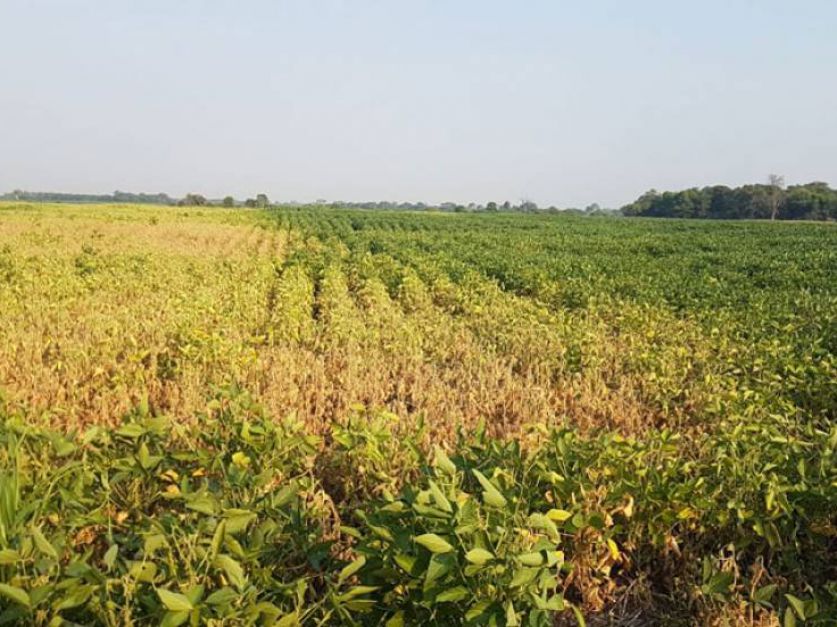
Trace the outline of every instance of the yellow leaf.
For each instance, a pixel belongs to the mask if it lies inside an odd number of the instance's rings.
[[[619,559],[620,555],[619,549],[616,543],[611,539],[607,539],[607,545],[610,552],[611,557],[615,560]]]
[[[251,463],[251,458],[244,453],[239,451],[232,455],[233,464],[240,468],[245,469],[249,467]]]
[[[684,520],[695,517],[695,511],[688,507],[686,507],[678,512],[678,519]]]
[[[170,482],[174,482],[178,481],[179,477],[178,473],[171,469],[161,473],[160,478]]]
[[[633,516],[634,499],[632,496],[628,496],[628,502],[623,506],[622,511],[623,515],[627,518],[629,518]]]
[[[559,509],[550,509],[546,515],[549,519],[555,522],[563,522],[567,520],[572,517],[572,513],[565,510]]]

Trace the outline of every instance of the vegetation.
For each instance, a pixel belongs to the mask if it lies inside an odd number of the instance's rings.
[[[0,622],[30,624],[179,624],[192,623],[516,625],[589,624],[832,624],[837,617],[837,494],[836,231],[832,225],[594,219],[545,215],[368,212],[311,208],[243,212],[221,208],[87,207],[0,204],[0,380],[6,401],[0,410]]]
[[[168,205],[175,204],[176,200],[164,193],[151,194],[147,193],[135,193],[116,191],[111,194],[78,194],[58,192],[36,192],[17,189],[9,193],[0,195],[0,200],[39,202],[101,203],[135,203]]]
[[[785,191],[782,178],[772,176],[769,185],[747,185],[732,189],[725,186],[716,186],[689,189],[678,192],[663,192],[649,191],[634,202],[622,208],[623,214],[631,216],[728,219],[837,220],[837,191],[824,182],[814,182],[802,185],[789,186]]]

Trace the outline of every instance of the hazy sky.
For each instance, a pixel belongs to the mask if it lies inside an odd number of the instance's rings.
[[[542,205],[583,206],[592,202],[618,207],[646,190],[762,181],[770,171],[784,174],[789,183],[837,179],[837,0],[666,1],[314,0],[86,0],[0,0],[0,192],[15,188],[80,192],[143,191],[243,197],[264,191],[274,200],[371,199],[477,202],[530,199]]]

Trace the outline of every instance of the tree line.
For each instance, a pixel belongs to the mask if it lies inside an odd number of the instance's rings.
[[[218,206],[229,207],[242,206],[254,208],[266,208],[270,203],[267,195],[263,193],[239,202],[231,196],[227,196],[222,199],[209,199],[200,193],[190,193],[179,199],[172,197],[165,193],[135,193],[116,191],[111,194],[85,194],[58,192],[42,192],[17,189],[11,192],[0,195],[0,200],[15,201],[41,202],[90,203],[151,204],[178,206]]]
[[[766,184],[751,184],[733,188],[720,185],[689,189],[673,192],[659,192],[652,190],[642,195],[634,202],[622,207],[621,212],[627,216],[664,217],[677,218],[813,220],[837,220],[837,191],[822,181],[785,187],[781,176],[771,175]]]
[[[837,191],[822,181],[785,187],[782,176],[771,175],[766,184],[750,184],[732,188],[721,185],[662,192],[650,190],[619,210],[604,208],[594,203],[583,209],[574,208],[540,207],[532,201],[524,199],[517,204],[492,202],[462,204],[450,202],[439,203],[375,201],[361,202],[317,200],[313,205],[352,209],[419,211],[555,213],[589,216],[629,216],[684,218],[731,219],[837,220]],[[209,199],[199,193],[190,193],[179,199],[171,197],[164,193],[132,193],[116,191],[111,194],[77,194],[53,192],[32,192],[16,190],[0,196],[0,200],[14,200],[38,202],[110,203],[144,203],[186,206],[210,206],[264,208],[273,205],[266,194],[262,193],[242,201],[229,196],[217,199]],[[300,206],[301,203],[278,203],[285,206]]]
[[[59,192],[43,192],[17,189],[11,192],[0,195],[0,200],[39,202],[97,203],[130,203],[176,205],[177,200],[164,193],[136,193],[116,191],[111,194],[83,194]]]

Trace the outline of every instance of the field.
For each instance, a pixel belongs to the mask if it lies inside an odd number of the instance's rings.
[[[189,207],[7,204],[0,209],[0,624],[352,624],[363,625],[740,624],[835,624],[837,613],[837,230],[833,224],[644,220],[540,215],[365,212],[308,207],[267,211]]]

